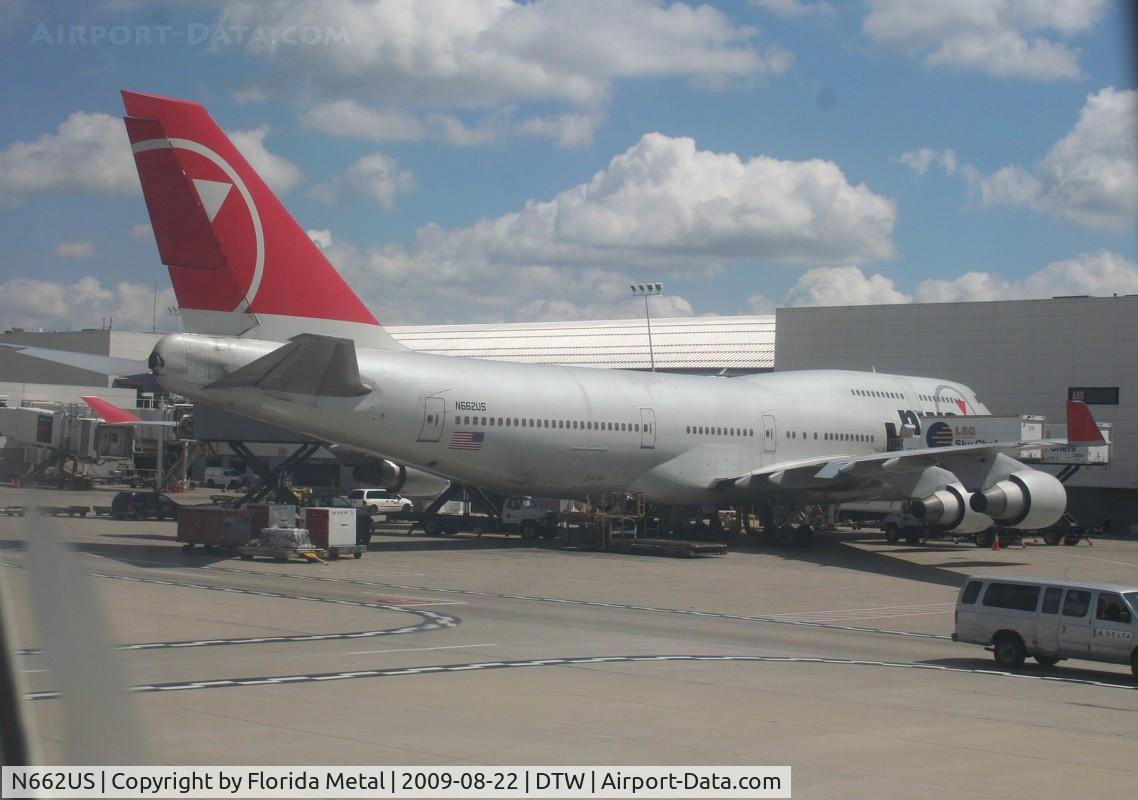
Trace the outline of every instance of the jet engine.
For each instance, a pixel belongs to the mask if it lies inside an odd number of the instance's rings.
[[[375,458],[367,458],[364,462],[353,466],[352,474],[355,481],[362,484],[377,486],[415,497],[424,497],[437,495],[445,489],[449,482],[445,479],[420,470],[385,459]]]
[[[969,492],[960,484],[951,484],[922,499],[911,501],[909,505],[909,513],[929,525],[935,525],[944,529],[967,534],[985,530],[993,524],[991,518],[983,513],[979,513],[969,504]]]
[[[1052,475],[1038,470],[1026,469],[1011,474],[981,492],[973,493],[970,503],[972,510],[986,514],[1007,526],[1027,530],[1036,530],[1050,526],[1060,519],[1066,507],[1066,492],[1061,482]]]

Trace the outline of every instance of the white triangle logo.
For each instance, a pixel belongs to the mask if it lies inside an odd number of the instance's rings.
[[[209,221],[213,221],[232,187],[231,183],[199,179],[193,179],[193,183],[208,217]]]

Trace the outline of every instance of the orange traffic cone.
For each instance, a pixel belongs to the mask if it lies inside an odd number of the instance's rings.
[[[998,531],[997,531],[994,536],[992,548],[994,551],[998,551],[1001,549],[1000,540],[1000,535]]]

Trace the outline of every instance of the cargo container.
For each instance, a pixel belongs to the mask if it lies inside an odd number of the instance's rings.
[[[212,505],[183,506],[179,509],[177,533],[177,540],[184,543],[183,549],[188,552],[198,544],[208,551],[220,548],[231,551],[236,548],[247,544],[251,537],[251,514],[245,509],[224,508]]]
[[[247,506],[250,516],[250,525],[252,530],[258,532],[264,528],[297,527],[297,510],[295,506],[287,504],[254,503]]]
[[[315,547],[327,551],[334,559],[341,553],[352,552],[356,558],[360,558],[364,550],[363,546],[357,546],[356,513],[355,509],[335,508],[320,508],[311,507],[303,509],[302,521],[309,533],[310,540]]]

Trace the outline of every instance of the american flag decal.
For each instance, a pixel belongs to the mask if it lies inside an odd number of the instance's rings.
[[[478,432],[460,431],[452,434],[448,447],[451,449],[455,449],[476,451],[481,449],[485,436],[485,432]]]

